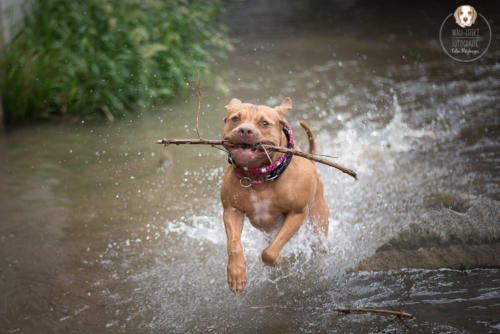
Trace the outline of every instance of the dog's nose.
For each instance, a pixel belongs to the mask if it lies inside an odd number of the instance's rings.
[[[468,17],[464,17],[463,19],[465,23],[466,22],[468,21]]]
[[[253,135],[253,128],[249,126],[242,126],[238,129],[238,133],[239,133],[241,137],[248,137],[252,135]]]

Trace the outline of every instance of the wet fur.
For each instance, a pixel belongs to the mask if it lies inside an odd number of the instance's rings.
[[[237,295],[245,288],[247,279],[241,239],[244,217],[247,216],[253,226],[265,232],[277,231],[276,235],[262,254],[262,260],[269,265],[278,265],[283,261],[279,255],[282,248],[298,230],[305,220],[311,221],[317,235],[326,235],[328,231],[328,222],[329,210],[323,194],[323,184],[314,165],[310,160],[294,156],[285,172],[276,180],[246,188],[241,186],[233,165],[228,165],[225,172],[221,193],[221,198],[224,210],[223,215],[227,238],[228,260],[227,272],[229,288]],[[223,139],[239,142],[243,141],[248,143],[269,142],[286,147],[288,143],[281,128],[286,121],[285,116],[292,106],[291,100],[287,97],[278,107],[258,106],[234,99],[226,106],[227,114],[223,131]],[[314,152],[316,148],[314,134],[306,122],[300,122],[309,137],[309,151]],[[250,161],[251,167],[258,167],[270,164],[267,159]],[[252,130],[250,137],[242,133],[241,128]],[[271,153],[272,160],[276,161],[282,153]],[[264,127],[265,122],[271,124]]]

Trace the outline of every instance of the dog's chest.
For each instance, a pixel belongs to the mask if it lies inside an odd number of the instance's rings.
[[[244,197],[246,198],[242,201],[243,205],[242,210],[249,219],[253,226],[260,229],[267,230],[271,230],[275,228],[283,222],[284,215],[277,206],[272,196],[267,196],[267,194],[260,194],[256,192],[252,192]]]

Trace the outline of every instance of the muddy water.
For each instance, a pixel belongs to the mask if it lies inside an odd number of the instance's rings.
[[[318,165],[331,213],[330,231],[324,251],[312,253],[306,229],[302,229],[283,250],[284,263],[278,269],[262,265],[259,253],[266,247],[266,237],[246,222],[243,239],[249,282],[243,294],[236,298],[227,290],[225,237],[218,195],[226,159],[225,153],[206,147],[170,147],[167,151],[153,143],[160,137],[195,137],[196,97],[183,98],[107,126],[83,121],[68,125],[44,124],[8,130],[0,136],[0,256],[0,331],[7,333],[97,333],[120,332],[230,333],[389,332],[496,332],[500,331],[500,273],[499,269],[455,270],[403,270],[374,273],[345,272],[425,211],[435,191],[461,191],[499,199],[499,51],[493,47],[480,61],[462,65],[449,59],[440,48],[436,28],[454,8],[436,4],[413,8],[398,8],[396,2],[380,7],[361,2],[340,2],[328,5],[318,2],[236,4],[227,20],[239,42],[235,52],[220,62],[214,84],[203,88],[201,131],[205,138],[219,137],[225,104],[233,97],[276,106],[285,96],[291,96],[295,105],[288,118],[302,147],[306,140],[296,121],[304,118],[316,132],[319,152],[337,157],[336,161],[354,169],[360,174],[359,182],[329,167]],[[328,309],[341,306],[388,308],[415,313],[413,321],[365,314],[340,315]],[[251,310],[251,305],[287,305],[295,309]],[[422,27],[414,13],[420,13],[427,25]]]

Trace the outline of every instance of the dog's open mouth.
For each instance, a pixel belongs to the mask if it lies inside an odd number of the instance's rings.
[[[264,151],[264,149],[261,144],[262,143],[252,144],[243,143],[237,144],[232,143],[231,142],[230,147],[234,149],[240,148],[239,149],[249,150],[260,151]]]
[[[267,153],[266,153],[262,144],[272,144],[267,142],[265,143],[258,143],[254,144],[242,143],[231,143],[226,147],[229,151],[233,159],[240,165],[244,166],[249,164],[256,160],[261,160],[259,159],[267,158]]]

